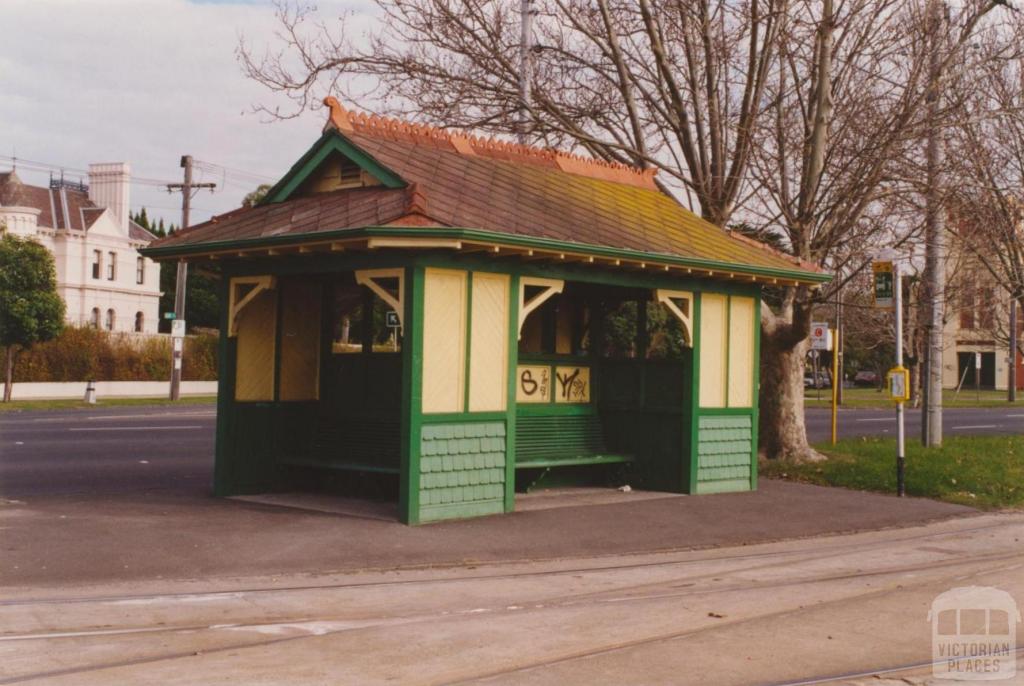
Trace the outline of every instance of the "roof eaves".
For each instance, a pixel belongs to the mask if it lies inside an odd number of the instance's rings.
[[[555,239],[501,233],[477,229],[453,227],[440,227],[368,226],[364,227],[305,233],[295,233],[238,240],[212,241],[198,244],[143,248],[142,254],[155,259],[185,258],[220,252],[277,247],[290,244],[296,245],[312,242],[324,243],[348,238],[397,237],[448,238],[525,248],[534,248],[554,252],[566,252],[582,254],[614,260],[619,259],[637,262],[696,269],[715,274],[742,274],[768,279],[778,279],[808,284],[826,283],[833,278],[830,274],[806,269],[747,264],[711,259],[688,257],[564,241]]]

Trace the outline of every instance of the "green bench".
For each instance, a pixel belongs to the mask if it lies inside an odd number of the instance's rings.
[[[350,418],[332,421],[327,419],[321,420],[308,454],[300,456],[289,456],[279,460],[282,466],[333,471],[360,472],[383,474],[399,474],[400,452],[400,436],[398,419],[369,417],[365,418]]]
[[[521,415],[517,417],[515,455],[517,469],[548,469],[566,466],[630,463],[634,459],[633,455],[612,452],[606,446],[600,417],[596,414],[539,415]]]

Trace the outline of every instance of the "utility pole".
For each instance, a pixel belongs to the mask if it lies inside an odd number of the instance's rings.
[[[836,358],[836,362],[834,366],[834,375],[833,384],[835,388],[835,403],[837,407],[843,403],[843,381],[845,373],[844,369],[843,348],[843,314],[842,287],[838,287],[836,293],[836,329],[833,354]]]
[[[182,373],[186,292],[188,266],[186,261],[182,260],[177,263],[177,274],[175,292],[174,321],[182,324],[175,324],[172,333],[172,363],[169,398],[174,402],[180,398],[180,385]],[[182,184],[167,184],[168,193],[178,190],[182,192],[182,211],[181,230],[188,229],[190,220],[190,205],[194,189],[208,188],[212,191],[217,184],[211,183],[193,183],[192,178],[193,157],[189,155],[183,155],[180,164],[184,171]]]
[[[942,364],[945,285],[944,260],[944,220],[941,194],[942,136],[938,121],[941,95],[941,47],[944,7],[943,0],[929,0],[927,26],[930,41],[929,78],[927,100],[929,125],[926,150],[926,167],[927,189],[925,218],[926,246],[926,286],[928,301],[927,375],[924,381],[923,442],[926,447],[937,447],[942,445]]]
[[[527,145],[527,132],[529,117],[528,109],[532,82],[533,38],[533,31],[532,27],[534,11],[534,0],[521,0],[521,38],[519,88],[520,107],[517,138],[520,145]]]
[[[1010,298],[1009,329],[1010,329],[1009,342],[1008,386],[1008,402],[1012,403],[1016,402],[1017,368],[1017,301],[1015,295]]]
[[[895,339],[896,369],[903,373],[903,383],[905,387],[907,378],[903,365],[903,326],[901,268],[899,260],[894,258],[893,265],[895,320]],[[905,433],[904,400],[898,400],[896,404],[897,416],[897,494],[900,498],[905,496]],[[892,386],[894,380],[890,379],[890,394],[896,395]],[[907,397],[907,390],[904,386],[902,397]]]

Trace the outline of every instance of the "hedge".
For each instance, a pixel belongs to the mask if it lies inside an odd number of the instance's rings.
[[[169,379],[171,366],[171,339],[167,336],[142,336],[134,334],[113,333],[88,327],[67,327],[58,338],[19,352],[15,360],[14,382],[78,382],[91,380],[102,381],[152,381]],[[217,337],[215,333],[204,332],[186,337],[183,370],[183,380],[209,381],[217,379]]]

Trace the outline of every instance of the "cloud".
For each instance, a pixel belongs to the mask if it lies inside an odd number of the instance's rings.
[[[324,113],[308,113],[292,121],[268,124],[248,111],[253,102],[268,101],[268,92],[243,77],[233,54],[241,33],[260,44],[270,39],[275,26],[272,4],[250,0],[219,1],[155,0],[4,0],[0,5],[0,25],[5,26],[0,52],[0,154],[84,169],[92,161],[131,161],[134,177],[180,180],[179,158],[183,155],[278,179],[318,136]],[[237,206],[254,184],[207,175],[204,179],[223,185],[214,195],[200,194],[194,202],[193,222]],[[132,187],[132,207],[148,206],[150,213],[178,223],[180,198],[153,186],[137,184]],[[349,10],[369,18],[374,7],[364,0],[320,2],[324,18]],[[45,183],[45,176],[22,173],[28,183]]]

